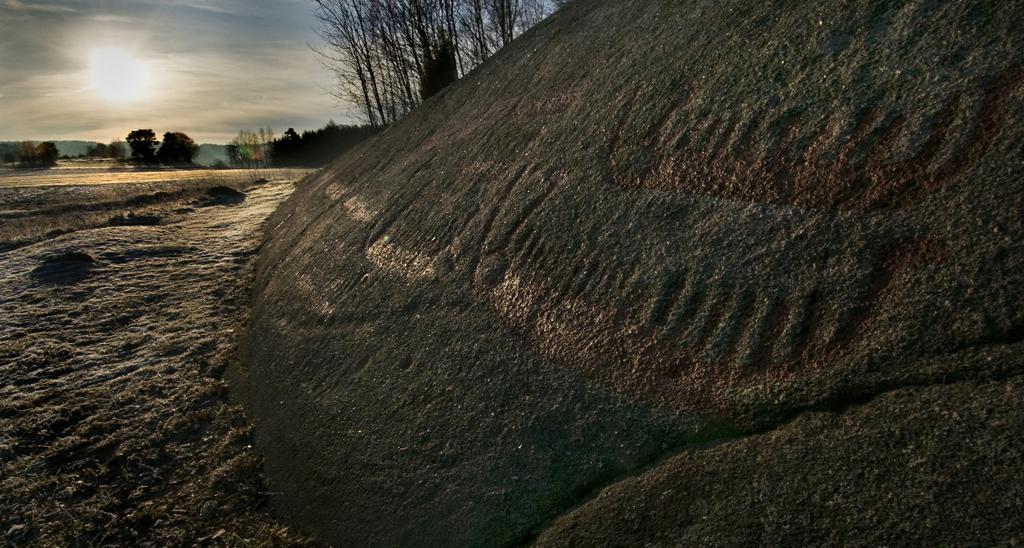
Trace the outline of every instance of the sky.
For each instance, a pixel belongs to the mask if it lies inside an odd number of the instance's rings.
[[[354,123],[353,111],[340,105],[324,91],[334,83],[331,74],[322,67],[307,45],[317,43],[310,0],[0,0],[0,141],[81,139],[108,142],[138,128],[152,128],[160,135],[167,131],[184,131],[198,142],[226,143],[242,128],[270,127],[279,134],[290,127],[300,130],[322,127],[330,118],[340,123]]]

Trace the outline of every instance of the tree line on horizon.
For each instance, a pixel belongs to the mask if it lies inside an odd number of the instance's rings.
[[[85,153],[74,156],[79,159],[108,160],[123,162],[130,159],[133,163],[152,165],[160,164],[171,165],[192,165],[194,159],[199,150],[199,146],[185,134],[180,132],[165,132],[163,143],[157,141],[155,132],[150,129],[140,129],[130,132],[126,141],[114,140],[108,144],[96,143],[88,147]],[[61,154],[56,144],[51,141],[38,142],[24,141],[19,143],[6,144],[0,147],[4,163],[18,167],[54,167],[59,159],[70,159],[71,156]]]
[[[152,165],[160,164],[167,165],[193,165],[193,161],[199,151],[199,145],[184,132],[168,132],[164,133],[162,142],[157,140],[156,133],[151,129],[138,129],[129,133],[126,140],[131,153],[131,158],[133,162]]]
[[[280,137],[275,137],[272,128],[262,128],[258,130],[242,130],[227,146],[228,164],[233,167],[254,169],[272,167],[322,167],[341,154],[376,133],[379,129],[365,125],[338,125],[332,120],[321,129],[303,131],[301,134],[290,128]]]
[[[48,141],[41,142],[29,141],[23,141],[15,143],[5,143],[0,146],[0,151],[4,163],[20,167],[51,167],[55,165],[60,156],[59,150],[54,142]]]
[[[331,93],[343,103],[356,107],[370,126],[383,128],[401,118],[425,100],[473,69],[510,42],[564,4],[566,0],[312,0],[318,24],[317,31],[325,44],[314,49],[324,65],[334,73],[337,87]]]
[[[213,166],[255,169],[275,167],[320,167],[325,165],[343,152],[376,133],[377,127],[358,125],[338,125],[332,120],[322,128],[299,133],[290,127],[281,137],[275,137],[273,130],[268,127],[255,130],[243,130],[226,146],[227,164]],[[142,163],[155,163],[167,165],[191,165],[200,147],[186,134],[179,132],[164,133],[162,144],[156,140],[156,133],[150,129],[140,129],[130,133],[127,140],[133,159]]]
[[[322,167],[344,152],[378,132],[378,128],[366,125],[338,125],[332,119],[323,128],[298,132],[290,127],[282,136],[276,136],[270,127],[257,130],[243,130],[225,147],[226,161],[219,160],[211,167],[222,168],[230,167],[252,169],[276,167]],[[180,132],[166,132],[162,141],[157,140],[156,132],[151,129],[138,129],[129,133],[125,141],[115,140],[108,144],[94,143],[87,148],[85,153],[72,157],[82,159],[107,159],[144,165],[192,166],[200,148],[187,134]],[[71,159],[66,155],[61,155],[55,143],[25,141],[18,143],[0,143],[0,150],[4,163],[18,167],[53,167],[59,159]]]
[[[10,142],[0,143],[0,155],[4,164],[19,167],[53,167],[59,159],[83,159],[124,161],[127,157],[127,150],[126,143],[122,140],[114,139],[108,144],[96,142],[90,145],[84,152],[75,155],[63,153],[56,142],[50,141],[37,142],[33,141]]]
[[[127,157],[127,147],[124,141],[115,139],[108,144],[100,143],[96,143],[88,148],[86,152],[79,157],[94,159],[107,159],[117,161],[124,161]]]

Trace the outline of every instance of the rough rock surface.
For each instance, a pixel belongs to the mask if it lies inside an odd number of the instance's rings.
[[[1021,429],[1018,376],[1023,372],[1024,92],[1024,3],[900,2],[788,3],[578,0],[403,121],[345,156],[305,185],[274,216],[275,230],[259,259],[253,318],[244,348],[249,402],[278,511],[290,522],[344,545],[504,545],[539,540],[557,543],[901,541],[1008,541],[1022,536]]]

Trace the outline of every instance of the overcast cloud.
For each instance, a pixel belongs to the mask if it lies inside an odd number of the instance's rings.
[[[322,90],[333,81],[306,46],[316,40],[309,0],[0,0],[0,140],[85,139],[106,141],[140,127],[163,131],[183,131],[203,142],[227,142],[239,129],[269,126],[279,133],[288,128],[309,129],[322,126],[330,117],[341,123],[355,121]],[[88,69],[90,50],[115,47],[147,64],[152,82],[145,100],[110,102],[89,89]]]

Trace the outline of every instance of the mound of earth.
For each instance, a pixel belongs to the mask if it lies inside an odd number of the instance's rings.
[[[869,1],[819,4],[579,0],[550,18],[401,122],[347,154],[302,187],[271,219],[272,234],[259,259],[253,317],[242,348],[247,394],[277,511],[290,522],[340,545],[507,545],[537,540],[553,544],[912,542],[1008,542],[1024,536],[1023,430],[1017,391],[1024,368],[1024,246],[1024,63],[1024,3]]]
[[[202,201],[203,205],[235,205],[243,202],[247,198],[245,193],[230,187],[222,186],[215,186],[206,191],[206,196]]]
[[[44,284],[61,285],[77,283],[88,276],[96,262],[92,256],[81,252],[66,252],[60,254],[52,255],[44,259],[41,264],[29,273],[32,278]]]
[[[122,214],[110,218],[108,224],[111,226],[149,226],[158,225],[162,220],[161,215],[135,215],[134,212],[130,212],[126,215]]]

